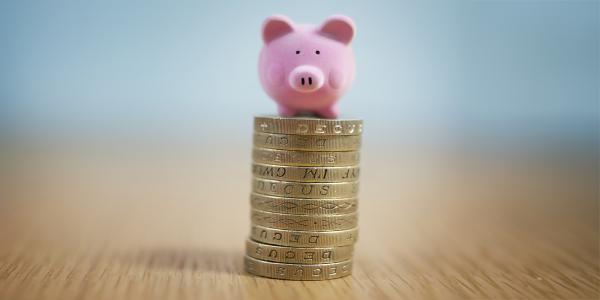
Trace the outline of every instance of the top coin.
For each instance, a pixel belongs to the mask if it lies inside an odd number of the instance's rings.
[[[305,117],[299,117],[289,118],[274,116],[257,116],[254,120],[254,128],[255,132],[260,133],[290,134],[303,135],[359,135],[362,133],[363,121],[358,119],[324,119]]]

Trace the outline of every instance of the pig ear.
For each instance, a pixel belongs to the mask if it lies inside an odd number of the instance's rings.
[[[267,44],[273,40],[289,33],[293,31],[293,23],[288,17],[281,15],[274,15],[269,17],[263,22],[262,31],[262,35],[264,43]]]
[[[349,44],[352,40],[354,36],[355,29],[354,22],[349,17],[342,15],[335,15],[326,19],[326,20],[321,26],[319,30],[322,34],[328,37],[338,41],[345,44]]]

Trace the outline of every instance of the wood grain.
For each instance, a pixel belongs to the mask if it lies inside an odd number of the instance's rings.
[[[0,208],[0,299],[360,299],[598,299],[600,291],[597,179],[596,162],[562,166],[560,160],[540,161],[527,157],[496,160],[488,158],[458,156],[422,151],[383,151],[373,147],[364,149],[359,208],[360,236],[355,255],[356,266],[352,277],[322,282],[297,282],[257,278],[245,273],[242,268],[243,245],[249,230],[250,149],[242,144],[229,151],[212,151],[202,147],[88,148],[55,147],[22,149],[4,154]]]

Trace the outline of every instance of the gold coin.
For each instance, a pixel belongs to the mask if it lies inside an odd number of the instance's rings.
[[[270,245],[257,242],[250,240],[246,240],[246,255],[259,260],[277,262],[301,264],[311,264],[330,263],[344,261],[351,259],[353,254],[353,245],[338,247],[316,248],[309,248],[289,247]]]
[[[252,172],[255,177],[267,179],[290,181],[309,182],[341,182],[356,181],[358,178],[360,170],[358,166],[332,167],[308,167],[286,166],[252,163]]]
[[[269,149],[265,148],[253,148],[253,153],[252,155],[254,162],[258,163],[279,165],[296,166],[353,166],[359,164],[359,151],[317,152],[298,151]]]
[[[258,210],[278,213],[302,215],[344,214],[356,212],[358,205],[358,198],[324,199],[310,199],[290,198],[262,195],[260,194],[252,193],[250,198],[251,200],[251,207]]]
[[[308,183],[262,179],[258,178],[253,178],[253,192],[268,195],[286,197],[309,198],[327,199],[336,198],[346,198],[355,197],[358,192],[358,181],[348,182],[326,183]]]
[[[284,134],[311,135],[361,135],[364,121],[356,119],[330,119],[308,118],[288,118],[273,116],[261,116],[254,118],[254,131],[258,132]]]
[[[357,166],[335,167],[311,167],[285,166],[264,164],[252,163],[252,174],[256,177],[267,179],[308,182],[340,182],[355,181],[357,180],[361,169]]]
[[[300,215],[284,214],[261,211],[253,209],[251,212],[251,220],[253,224],[270,228],[304,231],[335,231],[351,229],[357,226],[358,222],[358,218],[356,213],[353,213],[341,215]]]
[[[298,264],[278,263],[258,260],[245,255],[245,268],[247,272],[259,276],[278,279],[293,280],[324,280],[338,278],[345,276],[350,275],[352,271],[352,260],[326,264],[314,264],[310,265],[302,264]]]
[[[262,133],[255,133],[254,135],[253,142],[255,147],[286,150],[324,151],[344,151],[359,150],[361,143],[361,135],[341,136],[319,136],[297,135],[282,134]]]
[[[251,239],[262,243],[284,246],[301,247],[320,247],[341,246],[352,245],[358,240],[358,228],[354,228],[347,230],[320,232],[300,231],[276,229],[256,225],[252,225],[250,236]]]

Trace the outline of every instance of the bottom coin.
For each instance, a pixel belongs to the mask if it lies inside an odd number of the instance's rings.
[[[293,280],[322,280],[333,279],[343,277],[351,274],[352,270],[352,260],[343,261],[343,262],[323,264],[310,264],[312,265],[300,264],[277,263],[258,260],[247,256],[245,256],[245,268],[247,272],[259,276],[278,279]]]

